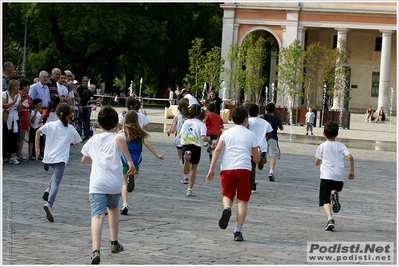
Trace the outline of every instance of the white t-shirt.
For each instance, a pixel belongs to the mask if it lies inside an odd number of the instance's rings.
[[[194,104],[199,104],[199,103],[196,98],[192,95],[188,93],[183,97],[186,98],[189,100],[189,107]]]
[[[35,115],[35,111],[33,109],[30,114],[30,127],[34,128],[32,129],[37,129],[41,126],[43,125],[41,124],[39,120],[42,114],[39,112],[36,113],[36,115]],[[31,121],[34,116],[35,116],[37,117],[35,119],[34,122]]]
[[[89,189],[89,193],[110,194],[116,194],[121,193],[123,182],[123,175],[121,158],[122,151],[117,144],[116,137],[121,134],[108,132],[104,132],[100,134],[97,134],[90,138],[83,147],[81,151],[82,155],[92,158]]]
[[[244,169],[248,170],[252,170],[251,160],[252,152],[252,148],[257,147],[258,145],[258,140],[255,134],[244,126],[240,125],[235,125],[235,126],[223,132],[221,136],[220,135],[220,140],[224,141],[225,145],[224,153],[221,165],[221,171],[226,170]]]
[[[202,136],[206,136],[207,127],[206,126],[203,122],[195,118],[191,119],[187,119],[183,124],[180,132],[181,136],[181,144],[184,145],[192,145],[201,146],[201,148],[203,144],[202,140]]]
[[[138,115],[138,121],[141,128],[142,128],[148,125],[149,124],[149,120],[148,119],[145,115],[140,112],[136,112]],[[124,123],[124,117],[126,113],[120,113],[118,117],[119,123],[122,128],[122,132],[123,131]]]
[[[258,141],[258,145],[260,148],[261,152],[267,152],[267,146],[268,144],[266,140],[266,134],[273,131],[273,129],[269,122],[263,119],[256,117],[251,117],[248,119],[249,125],[249,130],[250,130],[256,134]]]
[[[343,181],[345,173],[345,167],[344,163],[343,156],[347,157],[350,153],[346,146],[342,143],[338,141],[326,141],[318,146],[315,157],[321,160],[320,169],[320,178],[325,179],[339,181]]]
[[[178,147],[182,147],[181,141],[181,137],[180,139],[179,135],[181,132],[182,127],[184,123],[187,119],[179,112],[179,109],[174,116],[177,117],[177,121],[176,128],[175,136],[176,140],[175,141],[175,145]]]
[[[313,112],[309,112],[309,111],[305,114],[306,122],[307,123],[313,123],[313,119],[315,118],[315,114]]]
[[[57,121],[45,123],[40,129],[42,133],[46,135],[45,142],[45,146],[44,157],[42,161],[44,163],[55,163],[64,162],[66,166],[69,159],[70,149],[70,143],[76,144],[82,141],[81,137],[72,125],[68,124],[68,127],[65,127],[61,121],[57,119]]]
[[[58,117],[55,112],[51,111],[50,110],[49,115],[47,119],[47,122],[45,123],[56,121],[58,120]]]
[[[68,94],[68,90],[65,86],[60,84],[57,81],[57,87],[58,95],[64,97],[66,97]]]
[[[19,120],[19,113],[17,109],[19,104],[21,100],[21,95],[19,94],[17,94],[17,102],[8,108],[9,112],[7,123],[7,126],[10,131],[12,128],[14,133],[18,132],[18,124],[16,123],[12,124],[13,121],[15,121]],[[2,94],[2,98],[6,100],[8,96],[7,104],[13,102],[13,100],[7,91],[3,91]]]

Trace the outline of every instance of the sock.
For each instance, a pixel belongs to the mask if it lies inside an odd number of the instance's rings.
[[[118,240],[114,241],[111,241],[111,245],[115,245],[118,244]]]
[[[100,253],[100,250],[93,250],[93,254],[96,252]]]
[[[328,220],[334,219],[333,218],[333,217],[329,217]]]
[[[274,174],[274,170],[272,169],[270,169],[269,173]]]
[[[223,208],[225,209],[230,209],[232,208],[228,205]]]
[[[192,188],[188,188],[187,191],[190,190],[192,190]]]
[[[240,225],[236,225],[235,228],[234,232],[242,232],[242,226]]]
[[[188,174],[183,174],[184,179],[185,178],[188,178]]]

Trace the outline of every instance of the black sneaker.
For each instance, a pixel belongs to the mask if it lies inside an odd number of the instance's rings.
[[[252,185],[252,189],[251,192],[254,193],[256,192],[257,184],[258,183],[256,183]]]
[[[338,213],[340,210],[341,206],[339,202],[339,198],[337,193],[332,192],[331,195],[331,200],[332,210],[334,213]]]
[[[334,219],[330,219],[330,221],[329,219],[325,228],[325,230],[330,230],[330,231],[334,229],[335,225],[335,223]]]
[[[48,203],[44,205],[44,211],[45,209],[47,219],[51,222],[54,222],[54,218],[52,214],[52,207],[50,207]]]
[[[45,162],[43,166],[45,171],[48,171],[49,169],[49,165],[46,163]]]
[[[308,133],[305,134],[308,135]]]
[[[274,174],[273,173],[269,173],[269,177],[268,175],[269,181],[274,182],[275,181]]]
[[[129,214],[128,213],[128,210],[129,208],[127,204],[123,204],[120,209],[120,214],[125,215]]]
[[[223,210],[222,215],[219,221],[219,227],[222,229],[226,229],[228,225],[229,219],[231,216],[231,209],[229,208],[227,208]]]
[[[237,241],[243,241],[244,239],[242,235],[242,232],[234,232],[234,240]]]
[[[96,250],[94,251],[93,252],[91,259],[91,263],[92,265],[97,264],[101,263],[100,262],[100,251]]]
[[[132,192],[134,190],[135,186],[135,184],[134,175],[129,175],[128,178],[127,190],[128,192]]]
[[[123,251],[124,250],[123,246],[119,243],[115,244],[111,244],[111,253],[118,253]]]

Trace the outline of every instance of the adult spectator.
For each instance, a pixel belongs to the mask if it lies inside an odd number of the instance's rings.
[[[39,74],[40,81],[39,82],[32,85],[31,86],[29,91],[29,95],[31,99],[39,98],[42,99],[42,109],[48,109],[50,100],[50,91],[47,85],[49,77],[48,72],[43,70]]]
[[[8,61],[6,61],[3,65],[2,82],[2,91],[6,91],[8,86],[8,76],[12,74],[14,70],[14,66],[12,62]]]
[[[65,102],[69,104],[70,101],[66,99],[68,96],[68,89],[65,85],[67,80],[66,79],[66,74],[65,72],[61,72],[59,80],[57,82],[57,90],[60,101],[61,102]]]
[[[374,121],[376,124],[377,122],[380,123],[385,120],[385,111],[383,107],[381,106],[377,112],[377,116],[375,120]]]
[[[59,81],[61,74],[61,70],[58,68],[54,68],[52,71],[51,76],[52,77],[48,80],[47,85],[50,91],[50,99],[54,96],[58,96],[58,89],[57,82]]]
[[[189,101],[189,107],[194,104],[196,104],[200,105],[197,99],[193,96],[191,92],[188,88],[184,88],[181,93],[180,95],[180,99],[183,98],[187,98]]]
[[[96,94],[96,89],[97,89],[95,84],[90,84],[89,88],[88,105],[90,105],[100,103],[103,101],[102,97],[94,95]],[[90,107],[90,116],[91,118],[91,113],[92,109]]]
[[[81,82],[82,80],[82,85],[79,86],[76,90],[79,95],[80,99],[81,97],[80,104],[82,107],[82,111],[79,115],[86,123],[89,128],[90,124],[90,113],[91,109],[88,105],[89,95],[88,81],[88,77],[87,76],[83,76]]]
[[[177,84],[176,86],[175,95],[177,96],[177,100],[181,98],[180,97],[181,91],[179,86]]]
[[[201,100],[201,101],[202,104],[207,103],[215,103],[216,107],[216,109],[215,113],[219,115],[220,115],[220,111],[221,105],[223,101],[221,98],[217,96],[215,91],[213,90],[212,90],[209,95],[211,97],[205,100]]]

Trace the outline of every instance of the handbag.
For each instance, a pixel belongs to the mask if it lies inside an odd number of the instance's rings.
[[[3,113],[2,116],[3,114],[2,120],[3,118],[3,124],[7,122],[9,114],[9,110],[7,109],[3,109]],[[8,102],[8,93],[6,92],[7,97],[6,100],[6,105]]]

